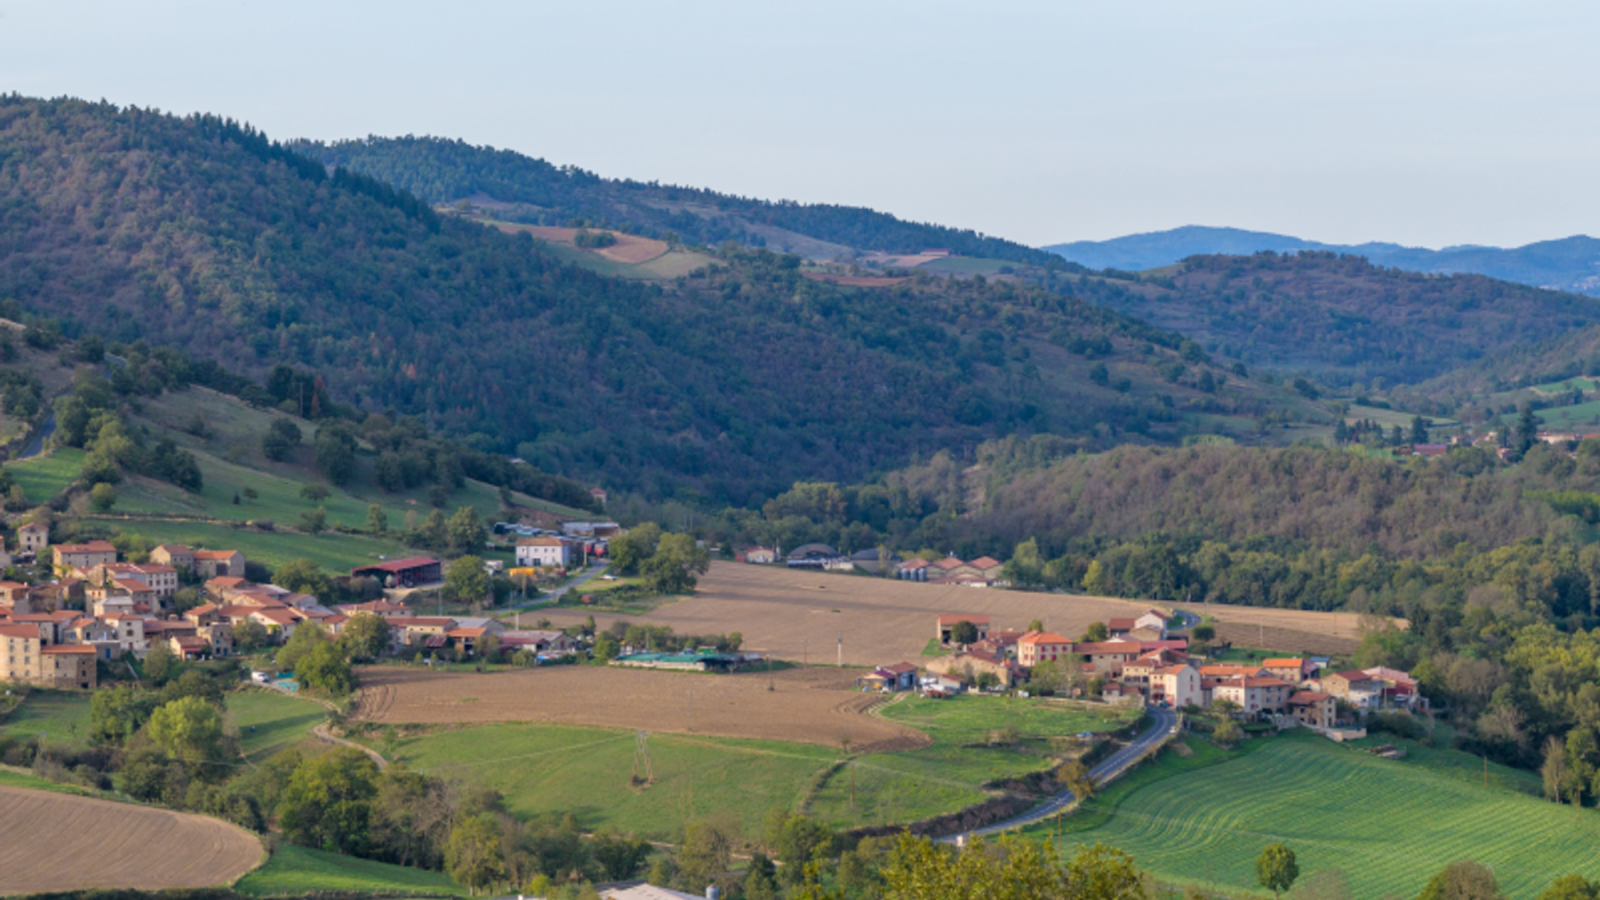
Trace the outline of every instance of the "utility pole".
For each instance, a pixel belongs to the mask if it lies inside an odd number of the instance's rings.
[[[842,644],[843,632],[841,631],[838,638],[838,656],[837,667],[842,668]]]

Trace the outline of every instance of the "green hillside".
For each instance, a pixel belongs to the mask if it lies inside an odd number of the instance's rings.
[[[1591,298],[1473,275],[1429,275],[1373,266],[1361,258],[1309,251],[1293,255],[1197,256],[1157,272],[1117,279],[1079,278],[1076,291],[1087,299],[1191,337],[1214,353],[1252,366],[1308,373],[1329,384],[1423,381],[1501,351],[1510,359],[1527,356],[1526,346],[1600,322],[1600,306]]]
[[[1220,890],[1246,891],[1255,889],[1254,860],[1266,844],[1280,840],[1296,852],[1302,877],[1333,868],[1345,873],[1353,897],[1416,896],[1429,877],[1451,860],[1469,858],[1492,867],[1505,893],[1516,900],[1532,900],[1555,876],[1574,871],[1592,879],[1600,875],[1600,858],[1590,851],[1600,839],[1600,815],[1461,780],[1424,767],[1386,760],[1307,735],[1276,739],[1248,755],[1200,768],[1173,765],[1170,777],[1145,780],[1126,793],[1117,790],[1065,823],[1064,845],[1101,841],[1128,852],[1159,881],[1180,885],[1194,883]],[[1051,828],[1041,826],[1032,836],[1050,838]]]
[[[92,331],[116,345],[172,347],[260,378],[284,361],[308,367],[329,398],[370,413],[390,409],[484,449],[517,454],[547,470],[659,496],[687,488],[736,503],[771,495],[799,478],[849,479],[943,449],[1017,431],[1057,433],[1105,447],[1132,431],[1139,439],[1174,440],[1198,430],[1247,428],[1269,411],[1322,416],[1279,389],[1230,377],[1179,336],[1083,302],[1013,282],[913,279],[889,289],[843,288],[804,279],[796,258],[729,248],[695,276],[644,285],[566,264],[525,234],[512,236],[459,217],[438,215],[418,198],[366,177],[324,167],[230,121],[202,115],[184,119],[116,106],[11,97],[0,101],[0,198],[11,212],[0,231],[0,298],[14,296],[24,313],[53,317],[69,338]]]

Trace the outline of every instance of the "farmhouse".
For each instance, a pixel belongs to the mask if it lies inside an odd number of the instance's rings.
[[[1371,708],[1380,705],[1385,687],[1383,680],[1370,675],[1362,670],[1348,670],[1341,672],[1324,675],[1321,679],[1321,691],[1361,709]]]
[[[413,614],[411,609],[408,605],[381,599],[363,603],[338,605],[337,610],[348,617],[361,613],[370,613],[386,619],[393,618],[409,617]]]
[[[857,687],[861,689],[891,692],[914,689],[917,685],[917,666],[906,661],[889,666],[877,668],[872,672],[857,679]]]
[[[747,549],[743,554],[744,562],[754,564],[770,565],[777,561],[777,552],[774,548],[758,546]]]
[[[515,553],[517,566],[538,566],[564,568],[569,564],[571,557],[571,548],[567,541],[559,537],[543,537],[521,538],[516,542]]]
[[[36,522],[32,522],[21,526],[17,529],[18,549],[19,553],[36,555],[45,549],[48,543],[48,528]]]
[[[927,671],[943,674],[956,675],[961,677],[975,679],[986,674],[994,677],[999,685],[1012,686],[1023,673],[1016,663],[1004,657],[971,649],[952,656],[937,658],[925,664]]]
[[[1171,707],[1205,706],[1205,695],[1199,674],[1191,664],[1184,663],[1180,665],[1170,665],[1155,670],[1150,677],[1149,699],[1151,703],[1164,703]]]
[[[148,559],[157,564],[169,566],[176,568],[183,567],[194,571],[194,552],[189,546],[178,544],[161,544],[151,550]]]
[[[97,565],[117,562],[117,549],[107,541],[97,540],[82,544],[66,544],[53,547],[53,565],[60,574],[66,574],[73,569],[88,569]]]
[[[1295,719],[1304,725],[1320,728],[1333,728],[1336,720],[1336,699],[1325,693],[1310,691],[1298,691],[1291,695],[1288,702]]]
[[[1213,702],[1228,700],[1237,705],[1241,712],[1252,717],[1265,713],[1283,713],[1287,711],[1287,704],[1293,686],[1274,678],[1262,676],[1251,677],[1240,676],[1219,682],[1212,690]]]
[[[1070,654],[1073,642],[1054,632],[1029,631],[1016,640],[1017,662],[1026,667],[1032,667],[1044,661],[1054,661]]]
[[[352,577],[367,577],[376,579],[386,588],[412,588],[421,585],[443,582],[442,565],[439,559],[431,557],[415,557],[352,569]]]
[[[978,614],[946,614],[937,616],[936,625],[936,635],[941,643],[953,643],[952,633],[955,626],[962,622],[968,622],[975,627],[979,642],[987,637],[990,625],[989,616]]]
[[[1261,666],[1268,675],[1296,685],[1305,680],[1309,672],[1306,660],[1299,658],[1278,658],[1263,660]]]
[[[94,646],[71,644],[47,644],[37,629],[29,625],[0,625],[0,645],[4,646],[0,658],[0,680],[21,682],[49,688],[91,690],[97,685],[97,655]]]
[[[241,552],[233,550],[195,550],[193,554],[193,571],[196,576],[207,579],[219,577],[241,577],[245,576],[246,558]]]

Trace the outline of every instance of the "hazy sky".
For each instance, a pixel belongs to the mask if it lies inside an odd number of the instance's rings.
[[[1435,247],[1453,243],[1517,244],[1600,229],[1600,4],[1592,2],[1270,2],[940,3],[582,2],[100,2],[0,0],[0,89],[31,95],[74,95],[178,112],[211,111],[250,121],[276,138],[435,134],[503,147],[615,176],[706,186],[743,195],[859,205],[1040,244],[1197,224],[1231,225],[1335,242],[1387,240]]]

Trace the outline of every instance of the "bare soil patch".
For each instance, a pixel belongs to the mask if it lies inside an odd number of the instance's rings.
[[[844,664],[870,666],[922,661],[921,652],[936,633],[936,615],[969,613],[989,615],[993,628],[1025,629],[1031,620],[1040,619],[1047,628],[1076,639],[1091,622],[1135,614],[1150,605],[1117,599],[939,585],[718,561],[701,580],[695,595],[663,606],[641,617],[596,615],[601,628],[615,618],[673,627],[676,632],[693,634],[742,632],[745,648],[772,654],[781,659],[830,664],[838,662],[841,633]],[[581,609],[539,610],[532,615],[549,618],[559,627],[583,622],[588,613]]]
[[[614,261],[629,264],[643,263],[665,255],[670,247],[662,241],[610,230],[617,242],[609,247],[592,249],[588,251]],[[503,224],[495,226],[506,233],[526,232],[538,239],[575,246],[577,229],[561,227]],[[606,229],[590,229],[597,232]]]
[[[767,673],[755,671],[726,675],[588,666],[553,666],[530,670],[489,674],[432,672],[400,667],[363,668],[356,720],[392,724],[482,724],[500,722],[543,722],[803,742],[837,746],[845,733],[861,751],[884,752],[927,746],[931,739],[915,730],[866,713],[881,697],[850,690],[859,671],[815,668]]]
[[[264,849],[257,838],[237,826],[206,817],[58,793],[0,786],[0,894],[73,891],[94,888],[124,888],[146,890],[211,887],[231,882],[259,864]]]
[[[1049,629],[1074,639],[1082,635],[1090,623],[1135,614],[1153,606],[1185,609],[1217,619],[1220,635],[1243,646],[1257,646],[1263,624],[1270,648],[1335,654],[1355,649],[1361,637],[1361,617],[1355,614],[1129,600],[1115,598],[948,586],[718,561],[701,581],[695,595],[637,617],[596,615],[601,628],[617,618],[672,627],[676,632],[693,634],[742,632],[745,648],[773,654],[778,658],[816,663],[836,663],[841,632],[845,665],[886,665],[902,661],[921,662],[920,653],[934,634],[937,614],[989,614],[993,629],[1022,629],[1037,618]],[[550,618],[559,628],[583,622],[588,613],[581,609],[540,610],[532,615]],[[1254,635],[1221,630],[1225,626],[1249,626]]]

